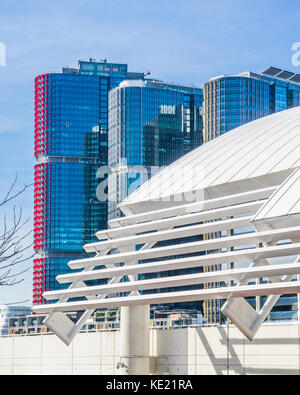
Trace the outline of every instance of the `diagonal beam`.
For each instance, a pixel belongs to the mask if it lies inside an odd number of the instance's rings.
[[[247,227],[250,227],[251,217],[245,217],[241,218],[237,218],[221,221],[178,228],[170,230],[171,229],[151,233],[126,237],[88,244],[84,246],[84,250],[89,253],[96,252],[102,249],[110,248],[110,249],[147,243],[156,243],[158,240],[163,241],[189,237],[201,234],[212,233],[235,228],[236,229]]]
[[[58,312],[69,311],[78,311],[86,309],[92,309],[113,308],[127,306],[150,305],[165,304],[177,302],[182,302],[199,301],[213,299],[227,299],[230,295],[235,298],[271,295],[293,294],[300,293],[300,282],[297,282],[255,285],[242,286],[238,287],[233,287],[180,292],[155,294],[114,298],[102,300],[93,300],[63,303],[59,303],[51,305],[41,305],[35,307],[35,311],[40,314],[49,312],[50,311]]]
[[[144,251],[137,251],[121,254],[115,254],[73,261],[69,262],[69,268],[76,269],[84,268],[88,265],[94,264],[95,266],[119,263],[124,263],[132,261],[159,258],[177,255],[181,255],[205,251],[209,251],[240,246],[247,246],[259,243],[270,243],[282,240],[300,238],[300,226],[295,227],[282,230],[273,230],[233,236],[187,243],[173,246],[161,247],[151,249]]]
[[[122,217],[117,219],[110,220],[109,223],[110,228],[118,228],[122,226],[126,226],[149,221],[159,220],[175,216],[179,216],[191,213],[233,206],[239,204],[256,201],[269,198],[271,194],[278,189],[279,185],[275,186],[259,189],[218,198],[194,203],[187,204],[170,208],[148,212],[131,216]]]
[[[255,213],[262,207],[266,200],[261,200],[253,202],[240,204],[229,207],[197,212],[190,214],[177,215],[170,218],[159,219],[147,222],[130,225],[124,227],[107,229],[107,230],[97,232],[97,236],[99,240],[115,239],[120,237],[153,231],[159,231],[165,229],[171,229],[177,226],[187,225],[229,217],[233,217],[238,215]]]
[[[176,270],[215,265],[219,265],[233,262],[252,261],[257,259],[292,256],[300,254],[300,243],[296,244],[282,245],[271,247],[264,247],[256,249],[247,249],[239,251],[234,251],[204,255],[186,258],[185,257],[163,261],[157,261],[128,267],[126,266],[117,267],[112,269],[106,269],[82,272],[78,273],[70,273],[57,276],[57,281],[62,284],[65,283],[72,283],[76,278],[80,278],[83,281],[106,278],[110,278],[115,276],[153,273],[172,270]]]
[[[300,274],[300,264],[286,264],[269,266],[238,269],[200,273],[171,277],[165,277],[157,279],[134,281],[123,283],[111,282],[107,285],[93,286],[85,288],[70,289],[66,291],[53,291],[44,293],[42,296],[48,300],[56,300],[65,293],[69,298],[86,297],[105,293],[108,295],[115,293],[135,291],[146,290],[150,290],[162,288],[169,288],[203,284],[214,282],[229,281],[237,281],[242,278],[245,280],[264,277],[277,278],[284,275],[294,276],[295,275]],[[121,277],[116,278],[121,280]]]

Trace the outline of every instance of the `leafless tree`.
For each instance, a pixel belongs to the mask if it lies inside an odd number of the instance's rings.
[[[7,286],[11,287],[24,281],[23,276],[29,269],[29,267],[25,269],[21,270],[22,263],[24,263],[33,257],[36,254],[32,254],[32,243],[28,241],[32,230],[26,231],[25,229],[30,219],[23,219],[23,212],[22,207],[17,207],[14,203],[23,193],[33,185],[24,185],[23,188],[16,190],[17,176],[16,176],[4,198],[0,199],[0,225],[2,223],[0,230],[0,287]],[[7,215],[7,210],[9,211],[9,215]]]

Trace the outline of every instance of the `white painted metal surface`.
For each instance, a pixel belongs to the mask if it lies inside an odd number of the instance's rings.
[[[289,274],[290,275],[295,275],[300,274],[300,264],[295,264],[273,265],[265,267],[256,267],[251,269],[247,268],[208,272],[206,273],[197,273],[189,275],[175,276],[171,278],[167,277],[156,279],[127,282],[109,285],[92,286],[84,288],[75,288],[64,290],[45,292],[43,295],[46,300],[56,300],[65,295],[71,298],[75,298],[83,296],[91,296],[96,295],[102,292],[106,292],[107,294],[164,288],[181,287],[191,285],[204,284],[225,281],[235,281],[239,280],[243,277],[246,279],[250,280],[254,278],[262,278],[267,277],[272,278]],[[297,248],[300,255],[300,243]],[[159,269],[161,272],[162,268]]]
[[[291,294],[300,293],[300,282],[297,282],[269,284],[226,287],[214,289],[206,289],[202,290],[155,294],[139,296],[133,296],[113,298],[102,300],[92,299],[94,300],[63,303],[54,304],[50,309],[48,305],[42,305],[36,308],[37,313],[47,313],[50,311],[56,312],[75,311],[86,309],[93,309],[112,308],[126,306],[137,306],[161,304],[165,304],[177,302],[185,302],[206,300],[213,299],[240,298],[256,296]]]
[[[78,273],[73,273],[57,276],[57,281],[62,284],[71,283],[78,279],[85,281],[96,279],[96,280],[108,278],[122,277],[126,275],[133,275],[158,272],[172,270],[176,270],[199,267],[204,267],[239,262],[247,262],[258,259],[295,256],[299,253],[299,244],[293,245],[283,245],[276,247],[267,247],[256,249],[249,249],[225,253],[219,253],[189,258],[182,258],[140,265],[123,266],[106,269],[96,270],[88,270]]]
[[[253,219],[254,226],[258,229],[267,229],[268,227],[274,229],[288,227],[292,225],[297,226],[300,222],[300,171],[298,168],[276,191],[270,198],[261,208]]]

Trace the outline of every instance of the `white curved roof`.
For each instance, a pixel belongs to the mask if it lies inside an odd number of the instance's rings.
[[[119,206],[126,215],[143,211],[152,210],[157,206],[162,206],[161,201],[175,199],[184,193],[200,191],[203,199],[223,196],[229,192],[242,191],[245,181],[252,182],[253,189],[270,185],[281,184],[294,170],[300,166],[300,107],[292,109],[268,116],[242,126],[207,143],[194,150],[160,172],[122,202]],[[171,206],[170,202],[165,204]]]

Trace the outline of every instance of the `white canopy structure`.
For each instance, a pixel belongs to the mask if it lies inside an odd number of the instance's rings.
[[[71,284],[67,290],[45,292],[44,299],[58,302],[35,307],[36,313],[50,313],[45,323],[68,345],[95,309],[117,307],[141,306],[188,301],[227,299],[221,311],[251,340],[282,294],[300,294],[300,283],[295,276],[300,274],[300,107],[266,117],[238,128],[203,145],[160,172],[121,203],[120,208],[125,216],[109,222],[109,229],[97,232],[98,242],[84,246],[85,252],[94,253],[93,257],[70,262],[70,268],[83,270],[56,277],[59,283]],[[204,268],[220,265],[221,271],[205,271],[195,274],[140,280],[138,275],[187,268]],[[224,285],[195,290],[166,293],[140,294],[140,291],[211,283]],[[203,235],[202,239],[174,245],[157,246],[158,242]],[[245,298],[256,296],[268,296],[266,303],[255,311]],[[78,310],[86,311],[75,325],[64,313]],[[106,285],[87,286],[85,280],[109,279]],[[119,282],[127,275],[129,282]],[[85,300],[68,301],[79,297]],[[200,253],[191,258],[190,253]],[[257,279],[266,279],[263,283]]]

